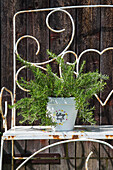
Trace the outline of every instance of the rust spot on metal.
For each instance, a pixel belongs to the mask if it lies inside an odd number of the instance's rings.
[[[14,117],[12,117],[12,121],[14,121]]]
[[[72,139],[79,139],[78,135],[72,135]]]
[[[98,98],[97,98],[100,103],[102,101]]]
[[[59,135],[53,135],[53,139],[60,139]]]
[[[113,135],[106,135],[107,140],[108,139],[112,138],[113,140]]]
[[[8,136],[8,139],[13,139],[17,136]]]
[[[25,157],[18,157],[19,160],[23,159]]]
[[[23,35],[20,39],[20,40],[24,39],[24,37]]]

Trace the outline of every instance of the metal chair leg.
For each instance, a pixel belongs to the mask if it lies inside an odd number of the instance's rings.
[[[11,169],[14,170],[14,158],[13,160],[14,156],[14,141],[12,139],[12,156],[11,165]]]
[[[2,170],[2,166],[3,156],[3,147],[4,141],[1,137],[1,147],[0,160],[0,170]]]

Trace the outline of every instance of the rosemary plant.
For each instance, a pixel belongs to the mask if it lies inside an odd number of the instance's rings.
[[[75,108],[79,110],[78,116],[84,121],[82,122],[88,122],[91,124],[95,124],[95,121],[93,117],[93,113],[94,107],[90,107],[90,105],[89,101],[93,96],[95,94],[103,90],[106,84],[105,80],[107,80],[109,76],[103,75],[97,71],[93,72],[84,73],[83,70],[84,64],[85,66],[85,60],[81,66],[79,74],[77,77],[74,73],[76,62],[72,65],[67,65],[61,57],[58,57],[54,54],[48,51],[48,53],[50,57],[55,58],[56,56],[56,61],[58,65],[61,64],[62,75],[61,79],[57,74],[53,74],[51,66],[48,63],[46,66],[46,72],[42,71],[41,69],[24,62],[19,56],[17,56],[19,60],[20,61],[25,65],[30,68],[34,75],[35,79],[28,82],[21,78],[21,82],[18,82],[25,88],[29,89],[30,91],[28,92],[30,97],[26,97],[19,100],[14,106],[21,111],[18,114],[22,116],[21,124],[22,123],[27,121],[31,124],[36,120],[40,120],[42,126],[43,125],[52,125],[56,124],[52,121],[52,119],[49,114],[48,116],[47,113],[46,106],[48,101],[48,97],[74,97],[76,102]]]

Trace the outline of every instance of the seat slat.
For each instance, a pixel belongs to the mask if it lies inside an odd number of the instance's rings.
[[[49,125],[48,127],[42,126],[16,126],[6,132],[3,133],[3,139],[6,140],[24,140],[31,139],[29,140],[36,139],[80,139],[84,138],[95,139],[113,139],[113,126],[111,125],[104,125],[102,126],[75,126],[74,130],[72,131],[66,131],[60,132],[54,131]]]

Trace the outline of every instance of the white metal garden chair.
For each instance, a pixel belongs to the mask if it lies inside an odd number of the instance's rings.
[[[39,150],[26,159],[25,160],[17,169],[17,170],[21,168],[26,162],[38,153],[46,149],[60,144],[72,142],[83,141],[88,141],[101,143],[106,145],[112,149],[113,149],[113,146],[106,142],[100,140],[103,139],[113,139],[113,126],[108,125],[104,126],[76,126],[77,131],[62,132],[58,132],[52,131],[51,127],[47,126],[16,126],[16,112],[14,107],[12,111],[11,117],[12,115],[11,123],[11,127],[8,131],[7,128],[7,118],[8,114],[7,101],[5,103],[5,113],[3,113],[2,108],[2,97],[4,90],[8,92],[9,93],[11,97],[12,105],[14,104],[16,96],[16,84],[18,85],[20,89],[26,91],[28,90],[22,88],[18,83],[17,81],[19,72],[23,69],[25,68],[25,66],[21,67],[17,72],[16,69],[16,54],[18,54],[17,47],[18,47],[18,43],[24,38],[28,37],[36,41],[38,48],[38,49],[36,53],[37,55],[40,49],[40,45],[37,39],[34,37],[30,35],[25,35],[17,40],[16,39],[16,29],[15,24],[16,16],[23,13],[27,13],[45,11],[50,11],[50,12],[47,16],[46,21],[48,28],[55,32],[49,25],[48,21],[49,17],[53,12],[60,11],[65,12],[69,17],[71,21],[72,25],[72,34],[71,39],[69,43],[65,49],[58,55],[62,56],[66,54],[67,53],[71,53],[77,57],[78,64],[77,67],[78,69],[79,62],[83,54],[92,51],[97,53],[101,55],[106,51],[112,49],[113,49],[113,47],[111,47],[107,48],[102,51],[101,52],[95,49],[90,49],[83,51],[78,57],[76,53],[72,51],[67,51],[70,46],[73,40],[75,31],[75,28],[72,16],[65,10],[67,9],[80,8],[96,8],[104,7],[110,8],[108,7],[113,7],[113,5],[86,5],[84,6],[70,6],[66,7],[50,8],[42,9],[30,10],[20,11],[15,14],[13,18],[13,52],[14,74],[14,88],[13,93],[6,88],[4,86],[1,91],[0,102],[0,109],[3,121],[3,127],[5,131],[2,136],[1,141],[1,163],[0,168],[2,169],[3,147],[5,139],[6,140],[10,140],[12,143],[12,170],[14,167],[14,158],[18,159],[20,158],[14,156],[14,141],[17,140],[27,140],[48,139],[67,139],[64,141],[60,141],[56,143],[47,146]],[[113,92],[113,90],[112,90],[106,99],[104,103],[101,101],[97,95],[95,95],[98,100],[99,100],[101,105],[103,106],[106,104]],[[54,60],[50,60],[42,63],[31,63],[29,64],[34,64],[36,66],[40,66],[46,63],[53,61]],[[88,168],[87,165],[88,160],[91,156],[92,152],[88,155],[85,167]],[[59,32],[63,31],[64,30],[60,30]]]

